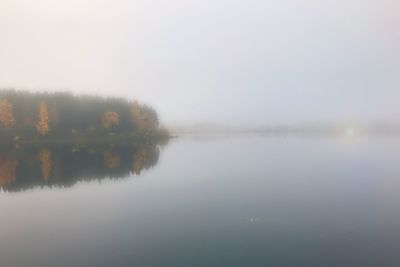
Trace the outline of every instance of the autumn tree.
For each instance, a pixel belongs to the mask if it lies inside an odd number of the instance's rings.
[[[41,101],[39,107],[39,111],[38,118],[39,116],[38,122],[36,126],[37,130],[41,135],[45,135],[49,130],[49,115],[46,103],[43,101]]]
[[[102,127],[104,128],[108,128],[114,125],[118,125],[119,123],[119,114],[115,112],[112,112],[108,111],[110,112],[105,112],[102,117]]]
[[[15,124],[15,119],[13,113],[13,107],[11,103],[6,99],[1,99],[0,102],[0,124],[7,128],[12,128]]]

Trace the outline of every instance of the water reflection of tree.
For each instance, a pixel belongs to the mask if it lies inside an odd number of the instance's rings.
[[[12,155],[3,155],[1,156],[0,157],[0,186],[5,186],[15,181],[16,179],[16,169],[18,165],[18,162],[16,158]]]
[[[143,169],[149,169],[157,163],[159,156],[159,146],[155,144],[139,145],[128,145],[127,144],[114,146],[102,145],[92,147],[54,146],[45,148],[32,146],[16,150],[12,149],[7,151],[0,148],[0,186],[3,190],[10,191],[19,191],[29,189],[36,186],[63,187],[67,187],[72,185],[79,181],[98,180],[106,178],[116,179],[130,176],[134,174],[139,175]]]
[[[111,169],[118,168],[121,164],[121,159],[119,155],[115,153],[109,151],[105,151],[103,155],[104,155],[104,162],[105,166],[106,166]]]
[[[41,151],[40,149],[38,156],[41,164],[42,176],[43,180],[46,182],[48,181],[50,176],[52,164],[51,157],[51,152],[47,149],[42,149]]]

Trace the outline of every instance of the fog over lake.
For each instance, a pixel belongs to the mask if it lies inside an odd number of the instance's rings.
[[[49,0],[0,0],[0,229],[0,267],[109,267],[233,267],[314,267],[400,266],[400,105],[400,0]]]
[[[400,81],[399,26],[400,1],[387,0],[284,0],[154,0],[57,0],[1,0],[0,7],[0,86],[34,90],[60,91],[65,90],[81,93],[120,96],[141,100],[154,106],[160,113],[164,123],[188,124],[202,122],[224,123],[233,125],[242,124],[294,123],[305,121],[347,121],[396,120],[400,115],[398,105]]]

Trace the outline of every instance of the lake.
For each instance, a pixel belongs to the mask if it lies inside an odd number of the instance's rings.
[[[10,156],[3,155],[3,165],[11,166],[3,169],[0,199],[0,266],[144,266],[351,266],[400,266],[400,140],[362,137],[317,138],[244,136],[185,136],[172,140],[167,146],[127,150],[97,151],[79,152],[82,148],[46,150],[35,149]],[[98,164],[102,159],[105,163],[103,167]]]

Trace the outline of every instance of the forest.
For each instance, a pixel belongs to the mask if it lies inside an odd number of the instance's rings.
[[[71,142],[76,143],[99,142],[140,142],[144,140],[159,139],[168,137],[168,132],[160,127],[158,114],[152,107],[122,98],[108,98],[84,95],[78,96],[66,92],[54,93],[39,92],[35,93],[23,91],[9,90],[0,90],[0,137],[1,143],[25,143],[48,142],[58,143]]]

